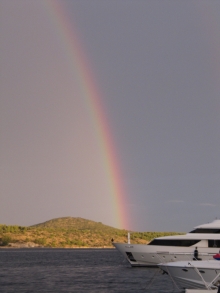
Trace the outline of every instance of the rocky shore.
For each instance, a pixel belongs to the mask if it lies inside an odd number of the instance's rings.
[[[33,242],[25,242],[23,243],[17,242],[15,243],[10,243],[6,246],[0,246],[0,248],[29,248],[42,247],[42,246]]]
[[[45,248],[45,246],[40,245],[33,242],[24,242],[22,243],[18,242],[16,243],[9,243],[8,245],[4,246],[0,246],[0,249],[13,248]],[[116,249],[112,246],[108,246],[92,247],[86,246],[82,247],[78,246],[80,247],[74,247],[74,249]],[[62,248],[62,249],[65,247],[55,247],[58,248]],[[48,248],[47,246],[46,248]],[[69,248],[68,246],[67,248]]]

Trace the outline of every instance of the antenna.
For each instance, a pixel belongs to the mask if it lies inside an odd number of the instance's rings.
[[[130,232],[128,232],[128,244],[130,244]]]

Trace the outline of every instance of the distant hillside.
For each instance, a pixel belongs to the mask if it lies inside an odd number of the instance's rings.
[[[16,246],[21,247],[25,245],[32,246],[39,245],[45,247],[60,247],[64,248],[87,247],[112,247],[111,239],[113,238],[115,242],[127,242],[127,230],[122,230],[111,227],[95,221],[88,220],[81,218],[66,217],[49,220],[45,222],[28,227],[14,226],[0,225],[0,246]],[[181,233],[169,232],[131,232],[131,243],[145,244],[154,238],[162,236],[179,234]]]
[[[85,219],[78,217],[64,217],[60,218],[57,218],[41,223],[31,226],[32,227],[42,228],[59,229],[78,230],[84,230],[103,231],[120,231],[122,230],[118,229],[105,225],[100,222],[97,222]]]

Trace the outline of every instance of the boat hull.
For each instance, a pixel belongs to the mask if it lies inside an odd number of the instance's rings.
[[[156,267],[160,263],[174,262],[183,260],[188,261],[192,261],[194,256],[194,251],[195,247],[184,247],[162,246],[155,246],[140,244],[115,243],[113,244],[116,249],[125,257],[132,267]],[[204,260],[213,260],[213,255],[218,252],[218,248],[200,248],[200,257]]]
[[[188,262],[182,261],[182,262],[162,264],[157,265],[169,275],[179,288],[188,289],[208,289],[214,288],[214,284],[220,281],[220,263],[216,263],[216,261],[196,261]]]

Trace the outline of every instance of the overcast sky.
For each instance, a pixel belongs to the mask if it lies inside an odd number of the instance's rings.
[[[220,26],[220,0],[191,0],[187,1],[155,0],[56,0],[0,0],[1,10],[0,21],[1,63],[0,100],[0,148],[1,158],[0,223],[24,225],[31,225],[54,218],[69,216],[86,218],[119,228],[119,223],[100,151],[99,141],[91,124],[91,120],[77,84],[76,70],[71,62],[71,54],[68,50],[68,40],[62,37],[62,28],[52,8],[54,4],[60,4],[67,23],[77,35],[89,63],[92,75],[101,94],[101,98],[117,154],[117,160],[122,174],[121,181],[125,194],[124,202],[119,208],[124,218],[124,228],[139,231],[187,231],[197,225],[211,221],[220,216]]]

